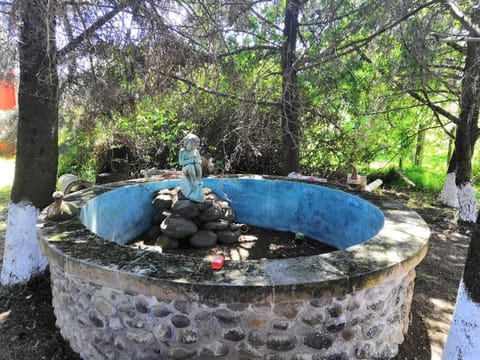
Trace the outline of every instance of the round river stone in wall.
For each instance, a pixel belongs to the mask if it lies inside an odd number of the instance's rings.
[[[192,221],[182,218],[172,217],[168,217],[163,221],[161,225],[161,229],[163,233],[173,238],[177,238],[177,239],[186,237],[190,236],[198,231],[198,227]]]
[[[333,343],[332,339],[318,332],[313,332],[315,333],[308,334],[305,338],[304,343],[308,346],[312,348],[321,350],[322,349],[327,349],[331,347]]]
[[[273,333],[268,335],[266,346],[270,349],[283,352],[293,350],[297,344],[297,340],[295,336],[296,335],[292,335],[280,333]]]
[[[188,317],[184,315],[178,314],[173,316],[172,316],[171,320],[173,325],[177,328],[184,328],[190,325],[190,321]]]

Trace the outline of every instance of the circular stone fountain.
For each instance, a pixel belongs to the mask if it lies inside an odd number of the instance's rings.
[[[341,249],[327,254],[278,260],[226,261],[221,271],[212,270],[207,259],[148,252],[123,245],[146,230],[155,211],[151,204],[152,194],[158,190],[178,186],[179,180],[136,180],[93,187],[66,197],[82,209],[78,219],[55,223],[46,221],[44,211],[37,222],[40,245],[50,264],[54,311],[62,335],[84,359],[331,359],[386,359],[394,357],[407,329],[416,266],[426,254],[429,231],[424,221],[414,212],[399,204],[369,193],[354,195],[328,187],[281,178],[245,176],[204,179],[204,186],[209,187],[232,207],[238,221],[271,229],[298,232]]]

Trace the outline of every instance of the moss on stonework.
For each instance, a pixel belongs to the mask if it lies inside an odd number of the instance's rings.
[[[68,257],[70,265],[78,263],[80,267],[90,264],[100,271],[115,271],[126,276],[137,276],[150,278],[158,282],[184,284],[192,286],[223,286],[236,296],[235,289],[263,287],[272,289],[296,287],[296,291],[311,292],[313,284],[321,287],[323,291],[342,292],[341,287],[346,289],[369,287],[380,282],[392,274],[395,269],[408,270],[407,267],[416,265],[424,255],[428,237],[425,238],[425,230],[421,236],[412,236],[411,227],[425,227],[416,214],[398,204],[384,204],[384,199],[374,194],[363,193],[354,195],[364,198],[383,210],[387,219],[385,227],[391,226],[394,233],[401,230],[402,226],[410,226],[408,236],[401,240],[389,238],[389,234],[377,236],[364,244],[343,251],[303,258],[300,262],[296,259],[285,259],[275,263],[267,260],[235,261],[226,261],[224,267],[217,272],[211,269],[209,260],[178,255],[165,254],[136,249],[103,239],[86,228],[78,218],[67,221],[53,222],[39,219],[39,232],[41,240],[52,249],[48,256],[56,254],[58,263],[62,264],[61,257]],[[126,185],[142,184],[149,181],[129,181],[107,186],[90,188],[72,196],[67,199],[82,206],[97,196]],[[385,256],[377,258],[371,255],[376,252]],[[206,288],[198,291],[208,291]]]

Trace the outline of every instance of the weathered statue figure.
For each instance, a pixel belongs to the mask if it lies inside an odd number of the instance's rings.
[[[198,202],[203,202],[204,200],[202,177],[201,157],[197,148],[200,144],[200,140],[199,137],[193,134],[188,134],[183,140],[183,146],[179,153],[179,162],[182,167],[183,174],[181,179],[180,188],[183,195],[188,199]]]

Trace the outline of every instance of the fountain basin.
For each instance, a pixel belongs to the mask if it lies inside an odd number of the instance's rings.
[[[80,218],[55,224],[45,220],[45,211],[39,217],[38,230],[40,245],[50,264],[54,310],[61,333],[84,359],[110,358],[114,359],[159,358],[172,359],[195,358],[343,359],[386,358],[394,357],[407,329],[416,266],[426,254],[429,231],[424,221],[414,212],[399,204],[369,193],[354,195],[329,187],[281,178],[253,176],[205,178],[203,184],[229,203],[236,214],[236,221],[277,230],[296,231],[342,249],[327,254],[278,260],[226,261],[222,271],[213,271],[206,259],[149,252],[122,245],[148,229],[154,210],[151,204],[153,191],[178,186],[179,180],[135,180],[93,187],[71,195],[67,200],[74,202],[81,208]]]

